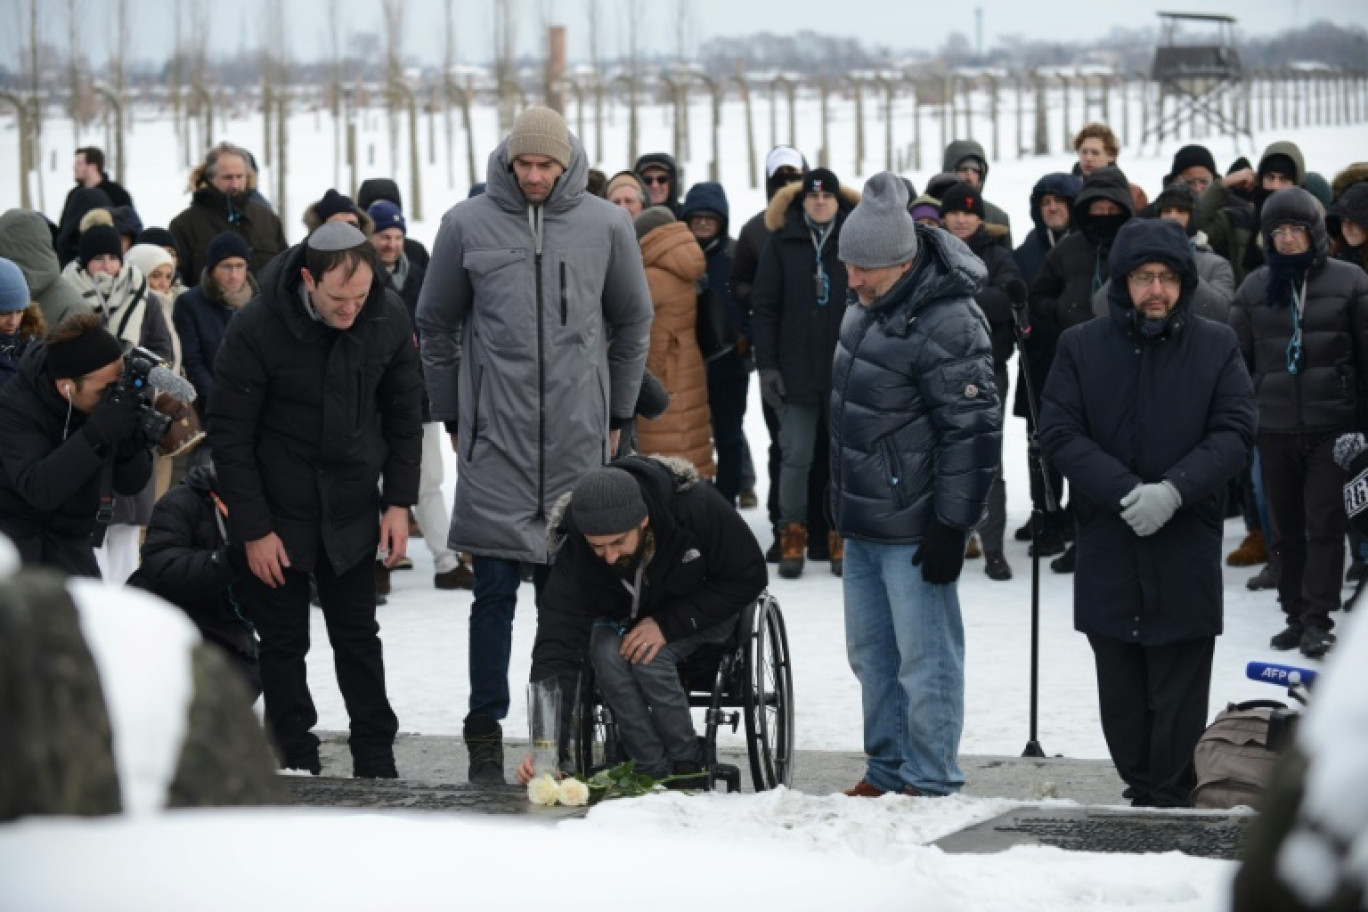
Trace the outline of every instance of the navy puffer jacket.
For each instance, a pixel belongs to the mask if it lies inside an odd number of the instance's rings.
[[[867,307],[854,302],[847,308],[834,359],[830,425],[831,431],[832,503],[836,527],[843,536],[884,543],[919,542],[932,519],[965,531],[980,523],[1000,460],[1002,407],[994,379],[989,324],[972,297],[988,278],[983,262],[949,232],[918,226],[919,249],[916,264],[882,299]]]

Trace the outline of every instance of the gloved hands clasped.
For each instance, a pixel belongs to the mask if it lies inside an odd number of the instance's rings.
[[[1168,481],[1138,485],[1120,501],[1122,517],[1138,536],[1144,537],[1154,534],[1170,520],[1181,505],[1181,496],[1175,487]]]

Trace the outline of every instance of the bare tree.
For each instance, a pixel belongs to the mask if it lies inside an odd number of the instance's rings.
[[[693,0],[675,0],[675,20],[677,63],[684,64],[695,56],[697,48],[698,20]]]
[[[403,11],[402,0],[382,0],[382,8],[385,37],[385,69],[388,127],[388,136],[390,149],[391,171],[397,172],[399,164],[398,142],[399,138],[398,111],[401,101],[393,87],[402,81]]]
[[[66,0],[65,6],[68,44],[68,87],[69,91],[68,112],[72,122],[73,146],[80,146],[80,131],[84,118],[82,75],[81,64],[83,49],[81,45],[82,30],[85,14],[85,5],[83,0]]]
[[[511,126],[514,114],[515,94],[510,90],[516,78],[515,67],[516,23],[516,0],[493,0],[493,9],[495,72],[499,102],[499,115],[500,133],[506,132]]]
[[[594,75],[595,161],[603,161],[604,157],[603,135],[602,42],[602,9],[601,0],[586,0],[586,14],[588,33],[590,60]]]
[[[331,0],[322,0],[323,15],[327,25],[326,40],[328,51],[328,90],[329,102],[334,124],[334,186],[341,186],[342,136],[342,94],[341,77],[342,69],[340,23],[342,17],[336,14],[335,3]]]
[[[455,186],[453,116],[450,93],[453,68],[455,64],[454,17],[453,0],[444,0],[444,28],[442,81],[440,97],[442,98],[449,190]]]

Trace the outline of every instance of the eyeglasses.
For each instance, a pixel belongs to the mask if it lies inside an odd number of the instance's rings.
[[[982,169],[975,165],[962,165],[956,168],[956,174],[962,175],[968,173],[978,175],[982,175]]]
[[[1298,239],[1307,237],[1308,233],[1304,226],[1296,225],[1284,225],[1276,228],[1271,232],[1271,236],[1275,239]]]
[[[1181,277],[1173,272],[1151,272],[1137,271],[1129,274],[1127,278],[1130,285],[1135,288],[1148,288],[1157,280],[1165,289],[1172,290],[1178,289],[1181,285]]]
[[[653,174],[651,175],[642,175],[641,179],[644,184],[649,185],[657,184],[666,186],[669,182],[669,176],[662,174]]]

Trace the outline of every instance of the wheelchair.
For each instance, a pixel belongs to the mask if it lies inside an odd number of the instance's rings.
[[[736,765],[717,762],[717,735],[720,728],[728,725],[734,733],[743,722],[753,789],[761,791],[792,783],[794,728],[792,675],[785,623],[777,600],[766,591],[741,612],[734,635],[728,643],[702,647],[680,664],[679,671],[691,709],[703,709],[705,789],[712,790],[722,781],[730,793],[741,790],[741,772]],[[612,713],[597,688],[591,663],[586,657],[579,676],[570,721],[570,752],[575,772],[588,777],[601,770],[612,768],[627,760]]]

